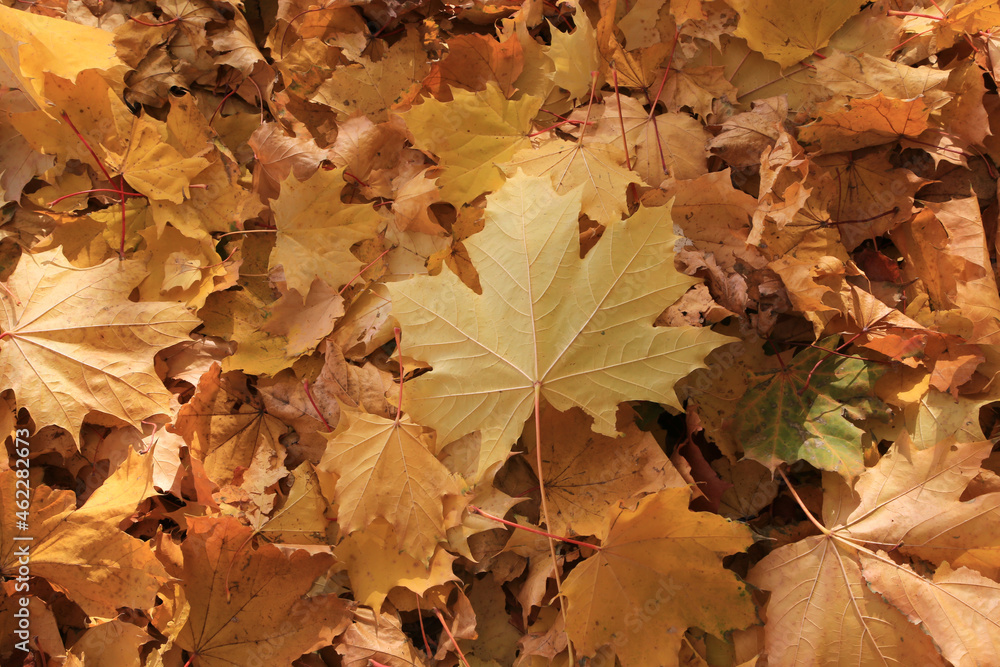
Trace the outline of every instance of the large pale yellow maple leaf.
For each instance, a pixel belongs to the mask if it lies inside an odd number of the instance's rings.
[[[654,328],[654,319],[697,281],[673,269],[674,232],[667,208],[642,208],[627,221],[612,224],[585,258],[580,258],[578,218],[581,205],[581,189],[559,196],[547,181],[518,173],[487,201],[485,230],[464,241],[481,279],[482,295],[476,294],[448,269],[436,277],[421,277],[390,285],[394,315],[402,325],[406,355],[428,362],[434,370],[406,384],[405,408],[417,422],[437,429],[440,446],[480,429],[498,441],[486,461],[480,456],[480,470],[505,457],[532,410],[536,391],[559,411],[578,405],[594,418],[594,431],[616,435],[616,407],[623,400],[649,400],[680,407],[672,386],[698,366],[712,349],[732,339],[700,327]]]
[[[150,415],[170,413],[170,395],[154,371],[153,356],[161,349],[186,340],[199,320],[178,303],[132,302],[127,297],[147,273],[142,262],[111,260],[87,270],[73,269],[59,249],[43,253],[23,254],[0,299],[3,311],[0,315],[0,385],[13,388],[19,405],[28,408],[38,425],[58,425],[76,436],[85,417],[91,411],[105,413],[137,426]]]

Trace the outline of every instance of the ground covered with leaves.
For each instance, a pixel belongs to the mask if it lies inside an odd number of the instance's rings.
[[[996,276],[1000,115],[1000,11],[994,1],[608,0],[471,0],[455,4],[409,0],[136,0],[21,0],[0,8],[0,424],[8,452],[0,464],[0,663],[97,667],[349,666],[1000,665],[1000,428],[1000,304]]]

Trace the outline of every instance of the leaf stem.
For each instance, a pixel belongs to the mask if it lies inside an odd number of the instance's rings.
[[[894,10],[888,10],[887,13],[888,16],[914,17],[930,19],[936,21],[940,21],[946,18],[946,17],[930,15],[921,13],[909,12]]]
[[[473,505],[469,505],[468,510],[472,513],[513,528],[521,530],[562,542],[588,548],[597,551],[601,551],[601,547],[596,545],[553,534],[533,527],[520,524],[499,517],[483,510],[477,506]]]
[[[129,20],[138,24],[149,27],[161,27],[173,24],[181,21],[183,19],[180,17],[175,17],[169,20],[164,22],[154,23],[147,22],[133,16],[129,16]]]
[[[402,414],[403,396],[404,370],[401,346],[401,328],[397,326],[393,330],[399,366],[399,391],[398,402],[396,410],[395,423],[397,427],[400,422]]]
[[[125,200],[126,194],[124,190],[124,176],[122,175],[120,179],[119,189],[115,190],[119,195],[121,210],[121,228],[120,243],[118,253],[120,262],[125,259],[125,239],[127,227],[126,205]],[[61,116],[77,136],[91,155],[96,163],[103,173],[110,184],[114,186],[114,182],[110,174],[100,159],[85,138],[72,121],[66,112],[62,111]]]
[[[256,233],[276,233],[279,231],[276,229],[253,229],[249,230],[239,230],[222,234],[215,239],[217,240],[223,238],[227,236],[239,234]]]
[[[144,194],[127,192],[123,193],[120,190],[108,188],[94,188],[92,189],[82,190],[67,194],[49,202],[48,201],[47,207],[51,207],[66,199],[76,196],[93,193],[99,193],[103,192],[108,193],[124,194],[125,196],[138,197],[144,197]]]
[[[628,141],[624,124],[618,80],[618,73],[616,68],[612,68],[612,73],[615,95],[617,103],[620,125],[624,146],[625,162],[627,170],[631,171],[632,167],[630,159]],[[637,188],[634,182],[629,183],[629,190],[634,201],[638,200]]]
[[[342,295],[348,289],[355,279],[359,277],[379,260],[395,247],[391,246],[387,248],[374,259],[366,265],[342,287],[338,294]]]
[[[308,380],[304,380],[303,383],[305,392],[308,399],[313,408],[326,428],[328,433],[333,431],[333,430],[327,421],[325,417],[318,407],[311,394]]]
[[[429,658],[433,657],[429,644],[428,638],[426,634],[424,623],[423,624],[422,611],[420,605],[420,596],[415,592],[414,592],[418,614],[418,619],[424,646],[425,655]]]
[[[675,29],[675,33],[672,44],[671,52],[667,62],[665,70],[655,97],[650,103],[650,110],[648,119],[652,119],[655,113],[656,106],[658,103],[667,79],[673,60],[680,32],[679,27]]]
[[[590,125],[590,120],[596,89],[597,78],[599,73],[596,71],[591,71],[592,83],[586,115],[583,123],[584,127],[581,131],[578,141],[578,145],[582,144],[585,134],[585,126]]]
[[[542,442],[541,434],[540,393],[542,385],[541,381],[535,381],[534,388],[535,440],[537,473],[542,514],[546,524],[546,528],[551,529],[552,525],[548,508],[547,495],[545,488],[541,454]],[[553,566],[553,576],[556,584],[557,594],[561,602],[561,606],[565,604],[563,597],[561,579],[557,557],[554,544],[554,536],[550,533],[546,533],[551,558]],[[569,664],[575,664],[573,644],[568,641],[567,646]],[[584,543],[569,540],[564,541],[579,545]],[[537,372],[537,355],[536,357],[536,374]],[[565,615],[565,607],[562,611]]]
[[[444,618],[440,611],[435,608],[434,611],[447,635],[451,640],[460,658],[462,663],[466,667],[470,667],[468,662]]]
[[[836,226],[850,224],[863,223],[872,222],[886,216],[895,214],[899,212],[899,207],[897,206],[880,214],[878,214],[865,219],[843,220],[833,221],[822,223],[828,226]]]
[[[806,506],[804,502],[798,494],[783,470],[779,467],[777,470],[789,489],[797,503],[806,515],[809,521],[819,530],[828,537],[832,536],[832,532],[820,523],[814,516]]]

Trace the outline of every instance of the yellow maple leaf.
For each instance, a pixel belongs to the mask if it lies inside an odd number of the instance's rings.
[[[72,81],[84,70],[92,69],[106,71],[119,67],[124,73],[125,65],[117,56],[113,33],[102,29],[2,6],[0,10],[0,58],[20,82],[22,90],[31,97],[38,108],[45,108],[45,71]]]
[[[75,492],[38,485],[33,489],[30,508],[30,526],[27,533],[13,530],[24,511],[15,516],[19,498],[23,498],[23,480],[11,469],[0,475],[0,569],[8,577],[18,570],[18,548],[26,543],[18,540],[29,536],[31,575],[43,578],[93,616],[113,616],[119,607],[149,608],[154,604],[157,589],[170,579],[146,543],[120,530],[117,523],[132,514],[143,500],[157,494],[152,481],[153,458],[129,450],[126,458],[78,510]]]
[[[542,102],[540,98],[525,94],[517,101],[507,100],[496,83],[488,81],[485,91],[471,92],[459,89],[452,90],[454,101],[443,103],[431,98],[401,114],[414,138],[414,146],[437,155],[444,170],[438,181],[441,199],[459,207],[483,193],[496,190],[505,179],[496,164],[507,161],[519,150],[531,146],[527,134]]]
[[[451,567],[456,557],[443,549],[438,549],[428,565],[391,546],[395,540],[391,535],[392,527],[382,519],[376,519],[373,523],[342,540],[333,553],[345,565],[355,598],[360,602],[378,611],[389,592],[395,587],[399,586],[407,588],[418,595],[422,595],[429,589],[458,579]]]
[[[629,184],[642,182],[637,174],[621,166],[625,159],[624,151],[620,145],[583,142],[572,142],[554,138],[538,148],[520,151],[504,167],[508,174],[521,170],[531,176],[539,176],[551,180],[556,192],[564,194],[582,185],[582,213],[595,220],[603,222],[618,220],[627,210],[627,188]]]
[[[860,11],[864,0],[835,0],[804,5],[796,0],[726,0],[740,15],[736,35],[745,39],[753,49],[763,54],[765,58],[778,63],[784,68],[796,63],[827,45],[831,36],[851,17]]]
[[[339,287],[349,282],[363,266],[350,251],[351,246],[374,235],[380,219],[378,212],[368,204],[342,204],[339,195],[345,184],[344,168],[330,171],[319,170],[303,182],[290,175],[281,186],[281,194],[271,205],[278,230],[276,244],[270,258],[269,270],[278,265],[283,265],[288,287],[306,295],[314,279],[320,278],[333,287]]]
[[[432,441],[423,428],[407,421],[396,422],[378,416],[344,411],[335,433],[328,435],[328,448],[318,468],[338,475],[336,494],[339,524],[346,535],[371,524],[379,516],[390,522],[397,548],[424,562],[429,561],[438,542],[447,541],[446,532],[452,525],[446,525],[444,503],[447,496],[458,496],[461,492],[457,479],[431,452]]]
[[[602,646],[610,645],[624,667],[648,665],[650,655],[661,665],[678,665],[677,657],[685,630],[693,625],[719,636],[732,629],[745,627],[756,620],[754,606],[744,584],[722,566],[722,556],[745,550],[753,543],[749,528],[710,513],[688,511],[690,492],[684,487],[666,489],[642,499],[634,510],[616,508],[608,514],[601,535],[601,550],[575,568],[562,586],[567,600],[565,630],[576,646],[587,655],[595,655]]]
[[[216,278],[226,275],[226,268],[216,251],[211,237],[206,236],[196,239],[184,235],[173,227],[168,225],[158,237],[154,227],[146,227],[138,233],[144,238],[151,252],[147,265],[150,273],[139,286],[141,298],[148,301],[159,299],[178,301],[194,308],[202,308],[207,298],[216,288]]]
[[[578,224],[581,190],[558,196],[547,182],[518,173],[487,201],[485,230],[465,242],[479,274],[483,294],[477,295],[447,269],[436,277],[423,276],[389,286],[395,316],[402,323],[407,356],[427,361],[434,370],[408,383],[405,408],[417,422],[437,429],[441,446],[477,429],[495,432],[501,446],[493,450],[493,461],[503,460],[532,410],[536,391],[559,411],[578,405],[595,418],[594,430],[609,435],[616,434],[616,407],[622,400],[650,400],[680,407],[672,385],[702,364],[706,354],[731,339],[704,328],[653,328],[655,318],[697,281],[673,269],[674,233],[666,208],[643,208],[626,222],[613,224],[585,258],[580,258]]]
[[[547,53],[554,63],[555,70],[551,78],[555,84],[567,90],[575,99],[585,99],[593,84],[593,72],[599,70],[601,65],[593,26],[587,16],[581,12],[578,19],[577,25],[573,32],[568,34],[552,28],[552,43]]]
[[[264,375],[276,375],[295,361],[294,349],[290,347],[288,338],[284,335],[264,330],[270,304],[248,289],[236,291],[224,291],[210,294],[198,315],[204,320],[203,333],[236,342],[238,346],[235,354],[229,355],[222,360],[222,371],[239,370],[249,373]]]
[[[124,155],[107,154],[115,171],[120,172],[135,189],[151,199],[166,200],[177,205],[189,197],[190,180],[210,165],[209,161],[197,155],[187,157],[166,142],[166,126],[144,114],[134,121],[128,143],[128,148]],[[210,149],[206,145],[202,152],[206,152]]]
[[[422,47],[418,29],[409,29],[405,37],[388,49],[381,59],[373,60],[365,56],[359,57],[358,62],[333,70],[318,88],[309,101],[329,106],[337,112],[341,120],[346,120],[348,116],[361,114],[377,122],[385,121],[389,109],[406,97],[408,90],[415,92],[430,66]]]
[[[952,665],[981,665],[997,663],[1000,626],[995,620],[1000,598],[1000,585],[969,568],[951,566],[965,564],[991,571],[999,562],[993,537],[999,493],[986,493],[964,503],[960,499],[993,447],[990,441],[959,444],[951,437],[932,447],[918,451],[904,432],[882,459],[862,474],[852,489],[833,475],[824,477],[823,533],[777,548],[750,571],[747,581],[771,593],[767,614],[766,651],[775,664],[942,664],[934,643]],[[917,556],[938,567],[932,578],[923,577],[905,562],[906,556]],[[886,553],[886,547],[894,547],[893,558]]]
[[[153,369],[153,357],[157,351],[186,339],[199,320],[178,303],[133,303],[126,298],[146,274],[143,262],[110,260],[87,270],[73,270],[59,248],[45,253],[23,255],[8,283],[9,290],[0,295],[4,311],[0,318],[0,384],[14,389],[19,405],[27,407],[38,424],[61,426],[75,435],[89,411],[105,413],[137,426],[151,414],[169,414],[171,397]]]

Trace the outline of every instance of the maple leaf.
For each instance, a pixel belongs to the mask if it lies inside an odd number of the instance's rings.
[[[436,428],[442,446],[471,431],[498,431],[499,451],[491,455],[502,461],[531,411],[536,392],[560,411],[578,405],[594,418],[594,431],[614,436],[616,404],[624,400],[651,400],[679,407],[672,384],[702,364],[706,354],[729,338],[702,328],[653,328],[652,320],[696,281],[676,273],[671,263],[674,238],[666,209],[642,209],[626,222],[612,225],[586,257],[580,260],[577,220],[581,201],[580,190],[559,196],[544,182],[518,173],[488,200],[486,229],[465,241],[482,282],[482,296],[475,294],[447,269],[437,277],[419,277],[389,286],[395,316],[402,324],[408,355],[427,361],[434,370],[406,384],[406,409],[418,422]]]
[[[367,667],[377,662],[384,665],[421,667],[425,664],[402,630],[399,619],[390,614],[379,614],[371,610],[362,608],[357,610],[353,621],[337,647],[337,652],[342,655],[345,667]]]
[[[458,496],[462,493],[458,482],[452,474],[432,453],[433,441],[419,425],[401,421],[395,422],[373,415],[344,412],[341,416],[337,431],[328,436],[327,451],[319,467],[338,476],[335,500],[338,506],[338,520],[344,532],[349,534],[368,525],[379,516],[385,519],[392,525],[398,548],[423,561],[430,560],[438,541],[446,541],[445,503],[448,496]]]
[[[578,21],[573,32],[568,34],[555,29],[552,34],[552,43],[547,52],[548,57],[552,60],[555,68],[552,78],[553,83],[565,89],[576,99],[583,99],[593,86],[594,72],[598,70],[600,64],[593,25],[588,17],[584,15]]]
[[[35,255],[24,253],[0,298],[3,304],[0,340],[0,382],[13,388],[20,404],[28,408],[39,423],[60,426],[76,434],[89,411],[101,412],[136,425],[153,414],[170,414],[170,396],[152,368],[155,352],[184,340],[199,321],[183,307],[173,303],[133,303],[126,298],[146,274],[141,262],[111,260],[87,270],[73,270],[59,249]]]
[[[920,97],[908,100],[895,99],[879,93],[872,98],[851,100],[846,106],[840,102],[832,102],[827,105],[826,113],[809,125],[800,130],[799,137],[804,144],[819,143],[822,152],[841,152],[888,143],[903,137],[914,137],[920,135],[929,125],[928,120],[931,110],[924,98]]]
[[[351,246],[374,235],[379,222],[378,212],[368,204],[342,204],[338,195],[345,186],[344,168],[329,171],[320,169],[303,182],[290,175],[281,185],[281,193],[271,205],[277,227],[277,240],[270,259],[269,270],[278,265],[283,267],[288,288],[296,289],[300,294],[308,294],[314,278],[322,279],[332,287],[339,287],[349,282],[363,266],[350,252]]]
[[[543,475],[538,474],[535,452],[534,430],[529,428],[524,437],[529,450],[526,458],[545,487],[552,521],[547,530],[560,535],[591,535],[600,532],[608,510],[620,503],[666,487],[685,486],[685,482],[657,445],[652,434],[640,430],[634,423],[635,415],[629,410],[623,408],[624,415],[618,420],[624,437],[612,438],[594,433],[578,407],[562,413],[543,407],[541,414],[541,431]]]
[[[326,545],[328,529],[337,527],[326,516],[328,504],[321,490],[321,482],[313,465],[308,462],[304,462],[290,472],[291,488],[287,496],[268,518],[254,526],[257,534],[270,541],[285,544],[305,544]]]
[[[385,599],[394,587],[404,587],[421,596],[432,588],[458,579],[451,566],[456,557],[442,549],[437,549],[429,562],[423,562],[392,547],[395,537],[391,535],[392,528],[384,519],[377,519],[362,530],[358,530],[344,539],[335,549],[335,555],[346,567],[356,599],[375,610],[380,610]]]
[[[221,258],[216,252],[211,237],[205,235],[198,239],[188,237],[172,227],[167,227],[158,235],[154,227],[146,227],[139,234],[153,250],[147,265],[150,272],[139,286],[140,297],[145,301],[172,298],[193,308],[201,308],[208,296],[217,289],[216,278],[226,276],[226,267],[220,266]]]
[[[804,7],[793,0],[726,0],[740,15],[736,35],[745,38],[751,47],[785,68],[796,63],[827,45],[830,38],[850,17],[856,14],[864,3],[858,0],[836,0]]]
[[[28,664],[288,665],[325,659],[349,665],[771,664],[776,665],[1000,665],[1000,459],[989,439],[998,432],[1000,308],[995,273],[996,164],[1000,155],[1000,13],[995,0],[896,3],[711,0],[565,2],[365,3],[281,0],[267,12],[209,0],[158,0],[124,13],[83,2],[28,2],[0,8],[0,194],[7,201],[0,225],[0,433],[9,435],[10,470],[0,472],[0,565],[6,578],[24,579],[15,549],[31,536],[31,577],[0,586],[3,627],[25,603],[33,618]],[[762,539],[748,550],[749,531],[716,515],[745,519]],[[534,533],[543,521],[573,545]],[[0,641],[0,664],[22,657]]]
[[[437,155],[444,170],[438,181],[442,199],[457,206],[469,202],[482,193],[496,190],[503,182],[503,176],[496,164],[509,160],[517,150],[530,146],[527,134],[543,100],[530,95],[524,95],[517,101],[508,101],[495,83],[487,82],[485,90],[480,92],[452,91],[454,100],[446,104],[430,98],[400,114],[414,137],[414,146]]]
[[[113,35],[102,29],[17,10],[4,5],[0,10],[0,57],[21,84],[21,90],[31,96],[38,108],[45,108],[44,73],[49,72],[64,79],[75,82],[79,74],[87,69],[102,70],[124,69],[124,63],[117,57]]]
[[[907,434],[903,434],[878,465],[866,471],[854,487],[861,497],[853,507],[845,504],[851,511],[844,522],[844,533],[856,539],[874,543],[884,542],[896,545],[904,553],[917,556],[935,564],[965,564],[967,551],[975,551],[969,562],[1000,562],[996,555],[1000,546],[995,537],[987,537],[984,533],[996,519],[1000,493],[985,493],[965,502],[961,500],[963,491],[980,471],[980,466],[992,448],[987,440],[960,444],[951,436],[918,451]]]
[[[962,197],[943,202],[930,202],[913,219],[896,230],[892,236],[907,258],[906,277],[920,279],[939,310],[960,309],[962,316],[972,322],[973,331],[966,335],[970,342],[981,344],[984,353],[993,359],[993,347],[1000,339],[1000,299],[995,276],[987,267],[991,266],[986,245],[979,205],[975,197]]]
[[[996,620],[1000,607],[1000,584],[968,568],[952,569],[946,562],[936,570],[932,580],[925,579],[906,566],[899,566],[882,550],[872,556],[861,553],[862,573],[873,589],[898,606],[911,623],[919,623],[935,641],[944,656],[954,665],[1000,663],[1000,624]]]
[[[824,169],[815,180],[809,178],[805,184],[812,189],[811,196],[833,203],[830,209],[833,220],[837,225],[844,245],[848,250],[855,250],[864,240],[884,234],[910,218],[913,208],[913,198],[917,190],[927,183],[906,169],[892,169],[886,152],[877,152],[857,159],[850,154],[835,154],[818,158],[813,164]]]
[[[184,580],[185,612],[183,625],[171,629],[167,634],[183,649],[197,656],[197,664],[212,667],[251,663],[266,651],[272,664],[288,665],[302,654],[326,645],[349,625],[351,604],[332,595],[306,596],[313,581],[331,567],[332,557],[328,554],[311,555],[299,550],[286,557],[274,545],[264,544],[256,549],[245,546],[252,529],[244,527],[233,517],[190,517],[186,539],[181,543],[182,563],[174,567],[174,575]]]
[[[388,110],[405,98],[409,89],[416,88],[415,82],[421,80],[429,67],[422,50],[418,30],[411,28],[406,31],[405,37],[388,49],[376,62],[366,56],[361,56],[356,63],[336,69],[317,89],[311,101],[329,106],[344,118],[358,113],[376,121],[385,120]]]
[[[141,628],[122,620],[115,620],[90,627],[81,634],[67,653],[66,665],[84,665],[88,662],[94,663],[103,660],[108,663],[130,661],[141,652],[142,646],[153,638]],[[78,658],[79,662],[73,662],[73,658]]]
[[[34,149],[28,141],[9,123],[1,123],[0,128],[0,147],[3,151],[0,161],[0,194],[5,202],[15,202],[19,200],[24,186],[36,176],[50,169],[54,164],[54,156],[44,155]],[[10,94],[0,101],[0,113],[8,115],[14,112],[28,112],[32,108],[29,97]]]
[[[220,337],[237,343],[236,353],[224,358],[221,363],[225,371],[236,370],[265,375],[275,375],[292,364],[295,358],[288,353],[296,351],[295,347],[290,347],[285,336],[264,330],[268,313],[268,303],[249,290],[219,292],[209,295],[205,306],[198,313],[205,323],[202,331],[208,335]],[[302,335],[299,347],[309,338]]]
[[[825,536],[813,536],[777,550],[755,566],[748,576],[747,582],[772,593],[768,604],[765,648],[771,661],[786,665],[878,664],[907,663],[943,666],[928,636],[909,623],[903,615],[865,585],[858,563],[840,543]]]
[[[856,420],[878,412],[880,402],[872,395],[872,386],[884,370],[858,359],[842,357],[830,352],[834,339],[826,339],[813,348],[803,351],[777,369],[755,374],[758,383],[745,393],[735,414],[739,439],[748,457],[758,460],[773,469],[781,461],[793,462],[802,459],[821,469],[836,471],[850,477],[863,471],[861,431],[848,417]]]
[[[679,113],[651,114],[633,97],[608,96],[595,134],[616,148],[622,145],[623,133],[625,144],[636,147],[636,157],[632,166],[646,183],[659,185],[669,176],[679,179],[692,179],[706,173],[706,141],[710,138],[701,124],[689,115]],[[624,157],[620,147],[617,151],[621,161]]]
[[[298,357],[315,348],[332,330],[336,319],[344,314],[342,297],[321,279],[315,278],[311,284],[308,294],[302,296],[295,289],[290,289],[269,307],[268,317],[261,330],[285,337],[288,341],[285,353],[289,358]]]
[[[107,153],[109,164],[116,171],[121,173],[130,185],[151,199],[165,200],[176,205],[182,203],[189,195],[190,180],[209,166],[209,161],[198,155],[186,156],[165,141],[166,127],[143,114],[133,123],[124,154]]]
[[[556,192],[565,194],[582,185],[581,212],[595,220],[618,220],[627,210],[626,189],[630,184],[642,182],[639,176],[621,166],[625,157],[621,149],[612,145],[587,142],[572,142],[553,139],[536,149],[526,149],[515,154],[511,160],[502,166],[509,176],[521,170],[525,175],[549,178]]]
[[[117,522],[133,513],[144,499],[156,494],[152,481],[152,458],[129,450],[128,456],[78,510],[75,492],[39,485],[34,488],[28,513],[31,529],[14,531],[14,526],[23,523],[15,514],[23,486],[13,470],[5,471],[0,479],[0,509],[3,513],[0,529],[0,571],[13,578],[18,571],[19,549],[29,537],[31,574],[45,579],[92,616],[112,617],[119,607],[152,608],[157,590],[170,579],[146,543],[120,530]]]
[[[524,68],[523,47],[518,39],[509,37],[501,43],[491,36],[473,34],[469,35],[457,35],[448,42],[448,56],[432,66],[429,74],[424,80],[424,86],[440,101],[449,101],[451,93],[451,86],[472,90],[484,90],[488,82],[495,81],[506,98],[512,98],[515,89],[514,85]]]
[[[624,667],[645,665],[653,654],[662,665],[676,665],[683,633],[690,626],[698,626],[718,636],[732,629],[744,627],[755,621],[755,613],[746,588],[735,575],[722,569],[721,557],[745,549],[753,543],[748,528],[709,513],[690,512],[687,508],[690,495],[686,487],[662,490],[639,501],[635,509],[615,509],[609,512],[601,534],[601,549],[570,572],[563,586],[567,634],[585,655],[595,655],[602,646],[610,645]],[[688,599],[685,591],[698,590],[697,602]]]
[[[181,408],[170,430],[183,436],[193,456],[202,462],[210,479],[219,484],[228,484],[241,468],[244,487],[252,494],[262,494],[286,474],[283,464],[285,453],[279,439],[288,430],[280,421],[265,413],[250,397],[237,371],[222,377],[219,364],[213,364],[209,371],[202,376],[194,397]]]
[[[751,570],[747,581],[772,593],[768,608],[768,652],[771,658],[789,664],[826,664],[847,662],[919,660],[923,664],[943,664],[928,639],[933,639],[952,664],[989,664],[995,660],[1000,627],[992,616],[1000,597],[1000,585],[965,567],[953,569],[945,562],[966,551],[977,526],[966,523],[984,516],[984,506],[995,505],[996,493],[981,495],[970,508],[959,500],[964,488],[980,470],[979,465],[993,446],[987,441],[959,446],[950,437],[923,451],[915,451],[905,433],[876,465],[861,475],[851,491],[838,477],[824,479],[823,533],[775,550]],[[906,554],[920,554],[942,564],[931,579],[923,577],[907,564],[895,561],[884,551],[887,546]],[[943,534],[945,525],[955,529],[954,535]],[[915,622],[921,623],[928,634],[918,631]],[[800,638],[798,628],[810,628]]]

